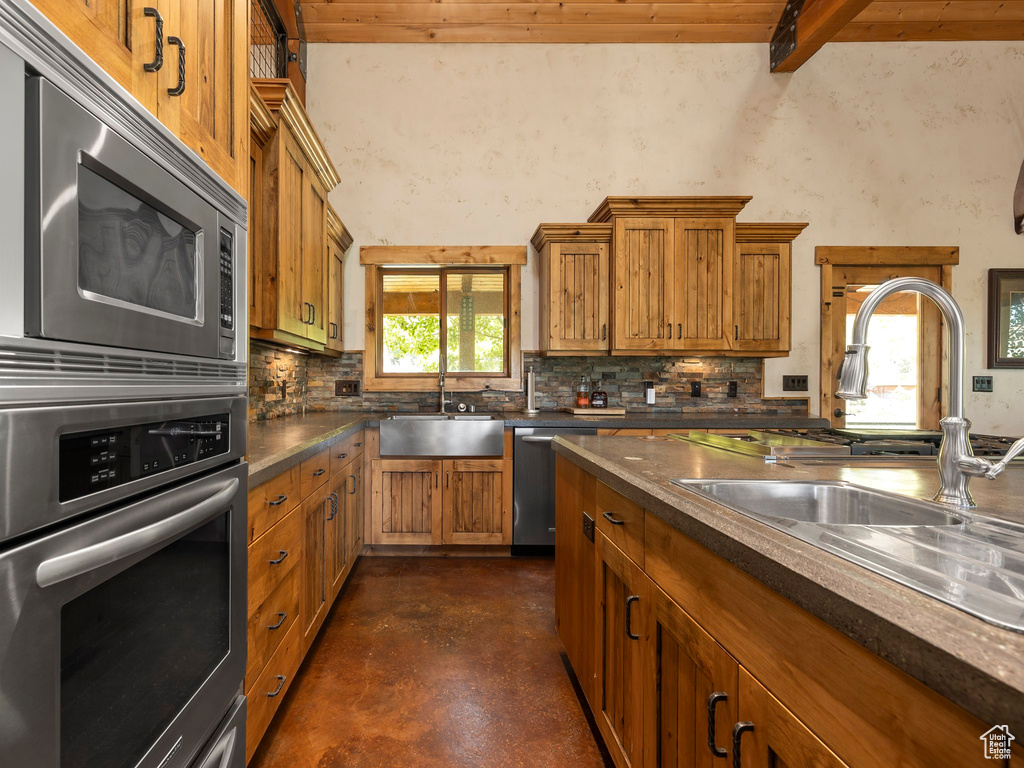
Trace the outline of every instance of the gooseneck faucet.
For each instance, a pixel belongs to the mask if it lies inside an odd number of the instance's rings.
[[[439,414],[445,414],[446,405],[451,404],[452,400],[445,398],[445,377],[447,364],[445,355],[441,354],[439,357]]]
[[[1017,440],[999,462],[993,462],[973,455],[969,439],[970,421],[964,417],[964,355],[965,339],[964,320],[960,307],[949,293],[936,283],[918,277],[907,277],[887,281],[872,291],[862,304],[855,318],[852,339],[847,348],[840,372],[840,386],[836,396],[845,400],[864,399],[867,395],[868,370],[866,337],[869,320],[880,303],[894,293],[905,291],[915,292],[930,298],[938,307],[947,326],[949,370],[949,413],[940,422],[942,437],[938,458],[940,489],[934,497],[935,501],[963,509],[976,506],[968,486],[971,476],[983,476],[992,480],[1001,473],[1012,459],[1024,452],[1024,438]]]

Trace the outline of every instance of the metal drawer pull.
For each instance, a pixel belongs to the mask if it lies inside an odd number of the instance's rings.
[[[639,601],[639,596],[635,595],[627,596],[625,607],[626,607],[625,624],[626,633],[629,638],[635,640],[639,640],[639,634],[634,634],[631,630],[631,606],[633,602]]]
[[[668,339],[672,340],[672,329],[673,327],[671,322],[668,322],[667,326],[668,334]]]
[[[173,88],[167,89],[168,94],[172,96],[180,96],[185,90],[186,54],[186,49],[184,44],[181,39],[175,36],[168,36],[167,40],[169,44],[176,45],[179,47],[178,67],[178,84]]]
[[[349,477],[352,481],[352,489],[349,493],[349,495],[355,495],[357,488],[357,483],[356,478],[354,474],[350,474]]]
[[[707,744],[713,756],[718,757],[727,757],[727,750],[716,746],[715,742],[716,728],[715,722],[716,706],[720,701],[727,701],[728,695],[724,692],[718,691],[711,694],[707,701],[707,713],[708,717],[707,721],[708,725]]]
[[[607,338],[607,324],[603,324],[602,327],[602,340],[606,340]]]
[[[342,459],[346,458],[348,454],[346,453],[340,453],[342,454],[338,454],[337,457],[338,459]]]
[[[163,28],[164,24],[162,16],[157,9],[150,7],[145,7],[144,12],[145,17],[155,17],[155,38],[156,48],[153,62],[143,64],[144,70],[148,72],[155,72],[161,70],[163,63]]]
[[[741,768],[741,737],[744,732],[754,730],[754,724],[746,721],[736,722],[733,731],[732,739],[733,745],[733,768]]]
[[[269,630],[275,630],[281,627],[286,620],[288,615],[287,612],[278,612],[277,615],[279,620],[276,624],[270,625],[266,628]]]
[[[287,678],[285,675],[277,675],[276,678],[278,681],[278,687],[272,692],[268,692],[266,695],[269,697],[276,697],[281,691]]]
[[[283,494],[278,496],[276,500],[268,501],[268,506],[278,506],[284,503],[287,500],[288,496]]]
[[[324,474],[326,470],[324,468],[320,468],[313,472],[312,475],[314,477],[318,477]]]
[[[274,565],[279,564],[285,560],[290,553],[286,550],[279,550],[280,557],[276,559],[272,559],[267,562]]]
[[[678,327],[677,338],[681,341],[683,337],[682,332],[682,324],[678,322]]]
[[[602,516],[607,520],[613,525],[620,526],[625,525],[625,521],[618,519],[614,517],[612,511],[605,511]]]
[[[354,447],[362,447],[363,443],[361,442],[356,442],[355,444],[354,442]]]

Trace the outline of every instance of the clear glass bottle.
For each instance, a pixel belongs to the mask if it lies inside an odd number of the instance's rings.
[[[599,409],[602,408],[607,408],[607,394],[604,390],[600,389],[600,382],[597,382],[594,386],[593,390],[590,395],[590,407]]]
[[[590,385],[585,375],[581,375],[580,382],[577,387],[576,394],[576,406],[582,408],[590,407]]]

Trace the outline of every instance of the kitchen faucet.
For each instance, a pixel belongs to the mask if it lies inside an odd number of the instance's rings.
[[[936,283],[916,276],[887,281],[872,291],[862,304],[855,318],[852,341],[848,346],[839,372],[840,384],[836,396],[847,401],[866,398],[868,370],[866,336],[869,320],[880,303],[891,294],[903,291],[916,292],[931,299],[938,307],[948,328],[949,356],[949,414],[940,421],[942,436],[938,459],[941,488],[934,497],[935,501],[963,509],[976,506],[968,488],[971,476],[983,476],[992,480],[1001,473],[1012,459],[1024,452],[1024,438],[1017,440],[998,463],[974,456],[969,440],[970,421],[964,417],[964,358],[965,336],[963,315],[957,303],[949,293]]]
[[[439,414],[445,414],[446,405],[452,404],[452,399],[445,399],[445,390],[446,356],[442,353],[439,357]]]

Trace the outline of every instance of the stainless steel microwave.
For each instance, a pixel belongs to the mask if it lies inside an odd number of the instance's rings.
[[[245,233],[196,190],[190,188],[43,77],[31,77],[26,84],[26,335],[42,338],[143,351],[232,360],[236,358],[236,326],[245,322],[240,276],[244,274]]]

